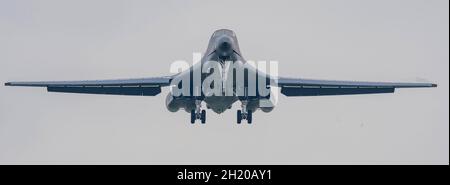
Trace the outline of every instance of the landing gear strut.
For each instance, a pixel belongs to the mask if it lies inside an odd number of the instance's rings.
[[[201,109],[201,100],[197,100],[195,101],[196,107],[196,109],[195,110],[191,110],[191,123],[194,124],[197,119],[201,120],[201,123],[204,124],[206,123],[206,111]]]
[[[237,113],[237,123],[240,124],[242,120],[242,119],[246,119],[248,124],[251,124],[252,122],[252,111],[248,111],[247,108],[247,101],[242,101],[242,106],[241,104],[242,110],[238,110]]]

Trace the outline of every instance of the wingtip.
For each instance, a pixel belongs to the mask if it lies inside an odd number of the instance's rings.
[[[432,87],[438,87],[438,85],[436,84],[432,84]]]
[[[7,86],[11,86],[11,83],[9,82],[7,82],[3,85]]]

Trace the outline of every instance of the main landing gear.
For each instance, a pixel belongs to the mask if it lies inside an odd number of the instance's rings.
[[[194,124],[197,119],[201,120],[201,123],[204,124],[206,123],[206,111],[201,109],[201,100],[197,100],[195,101],[196,107],[196,109],[195,110],[191,110],[191,123]]]
[[[252,122],[252,111],[248,111],[247,108],[247,101],[242,101],[242,106],[241,104],[242,110],[238,110],[237,113],[237,123],[240,124],[243,119],[246,119],[248,124],[251,124]]]

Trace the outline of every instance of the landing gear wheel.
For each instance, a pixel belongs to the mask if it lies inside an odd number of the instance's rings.
[[[205,124],[206,120],[206,112],[207,111],[203,110],[201,112],[201,117],[200,117],[202,125],[203,124]]]
[[[237,124],[241,124],[242,116],[242,112],[243,111],[239,110],[237,112]]]
[[[206,110],[202,110],[201,107],[201,100],[195,100],[195,109],[192,109],[190,113],[191,115],[191,123],[194,124],[197,119],[201,120],[201,122],[203,125],[206,121]]]
[[[191,116],[191,120],[190,118],[191,124],[194,124],[196,119],[196,115],[195,110],[191,110],[191,114],[190,112]]]
[[[247,108],[248,100],[244,99],[245,100],[241,100],[241,105],[242,109],[237,111],[237,123],[240,124],[242,120],[243,119],[247,120],[247,123],[250,124],[252,123],[252,110]]]

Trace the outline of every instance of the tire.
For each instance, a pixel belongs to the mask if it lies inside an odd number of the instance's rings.
[[[194,124],[196,119],[195,110],[191,110],[191,120],[190,118],[191,124]]]
[[[203,110],[201,112],[201,123],[204,124],[205,124],[206,120],[206,112],[207,111]]]
[[[250,110],[247,115],[247,123],[250,124],[252,123],[252,113]]]
[[[242,119],[242,114],[241,110],[238,110],[237,113],[237,124],[240,124]]]

